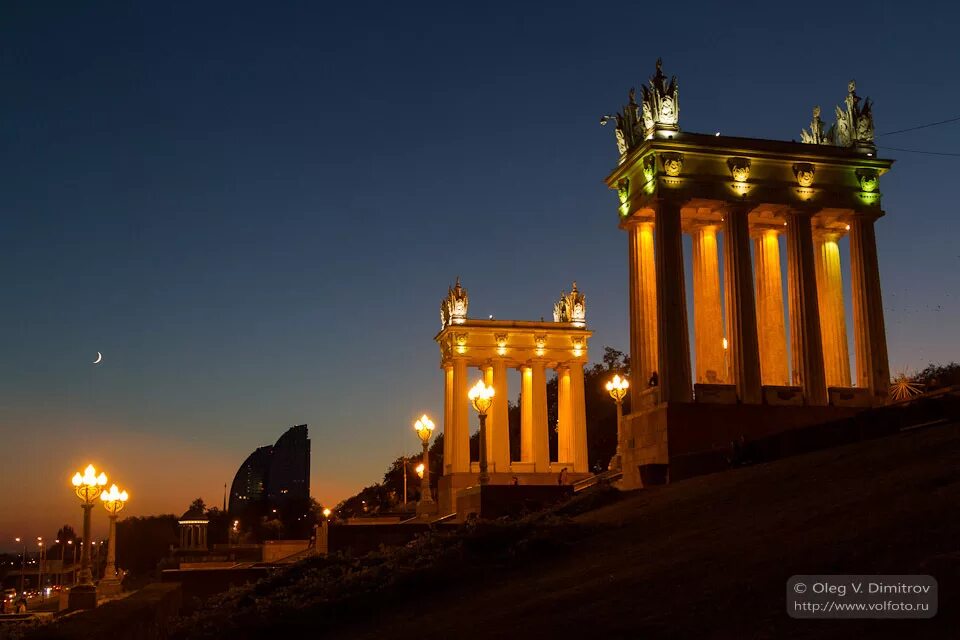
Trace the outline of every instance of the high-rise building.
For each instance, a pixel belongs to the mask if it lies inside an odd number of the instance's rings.
[[[260,447],[250,454],[237,471],[230,489],[229,512],[232,517],[240,518],[251,510],[265,514],[275,509],[280,510],[287,504],[304,503],[310,498],[310,443],[307,424],[291,427],[272,445]]]

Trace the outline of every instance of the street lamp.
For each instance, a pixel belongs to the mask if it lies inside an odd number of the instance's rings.
[[[415,468],[415,472],[417,473],[418,477],[422,479],[423,478],[426,471],[426,465],[423,463],[419,463]]]
[[[623,438],[622,427],[622,402],[627,392],[629,386],[629,382],[626,378],[622,378],[617,374],[611,380],[606,383],[606,388],[611,397],[615,400],[617,416],[617,446],[615,455],[608,465],[608,470],[622,470],[622,442]]]
[[[77,547],[74,543],[74,540],[68,540],[67,544],[71,546],[72,550],[72,559],[71,568],[74,575],[74,582],[76,582],[76,575]]]
[[[43,585],[42,581],[45,555],[44,543],[42,537],[38,535],[37,542],[39,548],[38,561],[38,576],[37,587],[41,594],[41,599],[43,599]]]
[[[108,513],[110,522],[106,565],[104,578],[101,582],[101,588],[117,593],[120,589],[120,582],[117,575],[116,560],[116,522],[118,513],[124,508],[126,502],[129,498],[128,492],[119,490],[116,484],[112,484],[109,491],[102,492],[100,496],[103,505]]]
[[[436,424],[425,414],[414,423],[414,428],[421,440],[423,449],[422,457],[423,461],[424,471],[421,476],[421,494],[420,499],[417,505],[417,510],[419,514],[426,514],[431,513],[434,509],[434,503],[430,486],[429,472],[428,468],[429,462],[429,443]],[[406,468],[403,473],[406,474]]]
[[[15,542],[22,544],[23,548],[21,559],[21,570],[20,589],[20,593],[23,594],[24,590],[24,580],[26,557],[26,541],[20,537],[16,537]]]
[[[79,471],[73,476],[72,481],[76,495],[80,499],[83,512],[83,542],[91,541],[91,512],[96,499],[98,498],[107,482],[106,474],[102,472],[98,475],[93,465],[88,465],[82,475]],[[70,609],[84,609],[96,607],[97,599],[96,588],[93,582],[90,564],[91,544],[83,544],[81,551],[81,567],[78,579],[78,584],[70,590]]]
[[[330,516],[332,512],[329,508],[325,508],[321,511],[325,519],[329,519]]]
[[[481,379],[468,391],[468,397],[472,403],[478,414],[480,427],[479,432],[479,449],[480,455],[479,466],[480,470],[479,479],[479,485],[485,485],[489,483],[489,476],[487,470],[487,458],[485,428],[486,415],[492,403],[492,399],[494,395],[494,388],[491,386],[486,386]]]

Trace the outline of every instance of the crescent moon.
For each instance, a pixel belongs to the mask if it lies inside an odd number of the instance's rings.
[[[102,354],[98,351],[96,360],[92,362],[94,363],[92,364],[97,364],[101,362],[102,360]]]

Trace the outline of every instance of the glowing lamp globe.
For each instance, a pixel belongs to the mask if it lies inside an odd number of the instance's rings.
[[[494,387],[485,385],[482,380],[476,383],[468,392],[468,397],[479,415],[485,416],[492,403],[492,399],[494,396]]]
[[[431,419],[425,414],[414,423],[414,428],[418,435],[425,444],[429,442],[435,427],[435,425]]]
[[[611,396],[618,402],[624,398],[629,387],[629,382],[626,378],[622,378],[618,375],[614,375],[613,379],[606,383],[606,389]]]
[[[98,475],[93,465],[88,465],[82,474],[78,471],[72,478],[72,483],[75,489],[75,493],[82,502],[86,504],[92,504],[100,494],[107,482],[107,475],[101,471]]]

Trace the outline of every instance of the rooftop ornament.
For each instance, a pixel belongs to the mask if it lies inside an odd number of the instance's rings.
[[[612,119],[616,122],[616,139],[622,162],[628,152],[646,140],[658,135],[669,135],[679,131],[679,112],[678,85],[675,75],[668,81],[662,70],[662,59],[657,58],[655,75],[651,78],[648,85],[641,85],[641,103],[636,102],[636,88],[631,88],[628,94],[628,103],[618,114],[602,116],[600,122],[603,126]]]
[[[461,286],[459,277],[457,277],[455,286],[448,288],[448,293],[446,298],[442,301],[440,306],[441,320],[441,328],[445,328],[451,324],[462,324],[466,321],[468,306],[468,298],[467,291]]]
[[[875,153],[875,133],[872,109],[873,102],[867,97],[861,107],[861,99],[856,93],[856,83],[852,79],[848,84],[848,92],[843,105],[835,107],[836,123],[824,133],[824,124],[820,117],[821,111],[819,106],[813,108],[813,117],[809,132],[805,129],[801,131],[801,142],[808,144],[834,145],[840,147],[852,147],[868,153]]]
[[[572,285],[572,289],[570,293],[562,291],[560,298],[554,305],[554,322],[567,322],[572,324],[577,327],[585,327],[585,297],[583,293],[578,290],[575,280]]]

